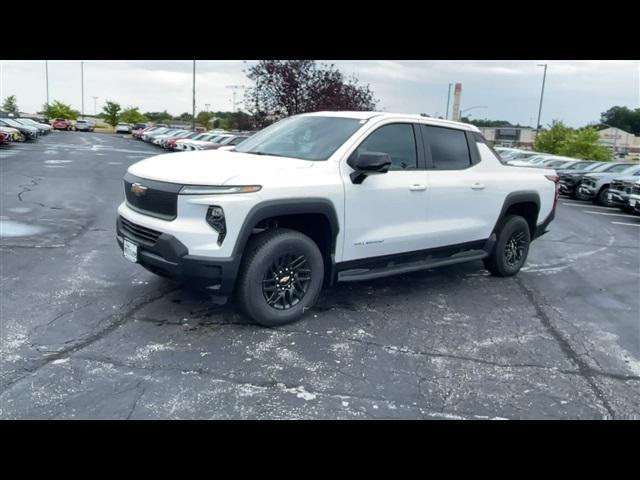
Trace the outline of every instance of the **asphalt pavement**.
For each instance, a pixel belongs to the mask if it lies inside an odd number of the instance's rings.
[[[160,152],[158,148],[124,136],[78,132],[54,132],[33,143],[16,144],[0,149],[1,204],[0,209],[0,419],[327,419],[563,419],[640,418],[640,218],[616,210],[562,198],[550,232],[532,244],[528,262],[519,275],[505,279],[491,277],[478,262],[364,282],[340,284],[322,294],[318,305],[300,322],[271,330],[251,324],[232,304],[216,307],[205,295],[156,276],[124,259],[115,239],[116,208],[123,198],[122,177],[130,164]]]

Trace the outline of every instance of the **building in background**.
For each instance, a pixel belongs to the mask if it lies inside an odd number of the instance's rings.
[[[530,127],[523,127],[507,125],[496,127],[478,127],[486,139],[494,146],[528,149],[532,149],[536,133],[534,129]]]
[[[631,133],[625,131],[617,128],[610,127],[598,132],[600,137],[599,144],[606,147],[612,151],[617,159],[635,158],[640,156],[640,136],[636,136]]]

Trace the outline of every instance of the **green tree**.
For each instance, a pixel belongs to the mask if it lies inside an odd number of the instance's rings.
[[[119,115],[121,108],[119,104],[111,101],[107,101],[103,108],[102,116],[108,124],[114,127],[116,126],[119,120]]]
[[[549,129],[540,131],[537,134],[534,142],[533,149],[538,152],[554,154],[559,154],[560,149],[571,133],[571,129],[565,125],[562,121],[553,120]]]
[[[147,121],[147,117],[140,112],[138,107],[129,107],[121,112],[119,116],[120,121],[132,124],[138,123],[142,123]]]
[[[611,154],[610,150],[603,146],[598,144],[599,136],[598,132],[595,128],[589,127],[571,132],[562,144],[557,153],[564,156],[588,160],[592,160],[607,161],[611,160]]]
[[[210,129],[211,127],[211,121],[213,117],[213,113],[205,111],[202,111],[197,114],[196,119],[196,123],[203,125],[205,128]]]
[[[193,117],[191,113],[185,112],[175,118],[177,119],[177,120],[185,122],[191,122],[193,119]]]
[[[74,120],[77,119],[80,114],[80,112],[76,110],[73,110],[71,106],[55,99],[52,104],[43,104],[43,113],[48,119],[59,118]]]
[[[174,118],[166,110],[162,112],[145,112],[144,115],[151,121],[158,123],[169,123]]]
[[[2,110],[7,112],[14,113],[19,113],[19,109],[17,103],[16,97],[15,95],[11,95],[7,97],[6,97],[2,105]]]
[[[602,113],[600,121],[603,129],[609,126],[615,127],[635,135],[640,135],[640,107],[632,110],[627,107],[621,106],[615,106]]]

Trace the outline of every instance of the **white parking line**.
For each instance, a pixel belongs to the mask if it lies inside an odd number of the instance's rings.
[[[575,203],[577,204],[569,203],[563,203],[563,205],[578,207],[592,208],[607,209],[612,209],[616,211],[617,207],[609,207],[601,206],[589,205],[581,204]]]
[[[623,225],[627,225],[631,226],[640,227],[640,223],[635,223],[637,224],[621,222],[612,221],[611,223],[616,224]]]
[[[596,212],[588,211],[584,211],[584,213],[595,214],[611,216],[620,216],[630,218],[638,218],[634,215],[631,215],[614,213]]]

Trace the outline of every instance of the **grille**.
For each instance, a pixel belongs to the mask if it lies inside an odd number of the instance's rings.
[[[127,174],[124,180],[124,186],[127,203],[131,208],[147,215],[152,216],[166,220],[172,220],[176,218],[177,212],[177,196],[181,186],[176,184],[148,180],[140,178]],[[143,195],[137,195],[130,189],[134,183],[138,183],[147,188]]]
[[[121,225],[122,231],[126,233],[135,240],[148,245],[154,245],[161,233],[152,229],[138,225],[120,216]]]

